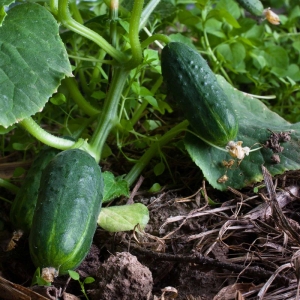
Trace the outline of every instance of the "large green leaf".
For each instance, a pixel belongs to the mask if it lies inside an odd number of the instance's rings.
[[[227,168],[222,164],[223,160],[228,161],[233,158],[227,153],[213,147],[207,144],[192,134],[187,134],[185,140],[186,148],[192,158],[201,169],[204,175],[211,185],[217,189],[224,190],[229,186],[238,189],[259,181],[263,180],[261,165],[265,166],[273,176],[284,172],[288,170],[293,170],[300,169],[300,153],[299,149],[300,141],[300,123],[291,124],[275,113],[271,111],[260,101],[250,96],[235,89],[220,76],[218,76],[218,80],[227,95],[232,103],[237,115],[239,123],[239,131],[236,141],[243,141],[243,146],[247,146],[253,149],[258,147],[266,142],[270,136],[270,130],[274,132],[280,132],[291,131],[291,141],[281,144],[284,148],[283,152],[279,154],[280,159],[280,163],[276,164],[271,159],[273,152],[269,149],[264,147],[257,151],[252,152],[242,160],[239,166],[236,162],[231,168]],[[224,183],[218,183],[218,179],[226,174],[229,180]]]
[[[102,208],[101,212],[98,218],[98,225],[104,229],[110,232],[115,232],[133,230],[136,225],[139,224],[140,228],[144,228],[147,224],[149,220],[149,212],[146,206],[140,203],[135,203],[131,205],[114,206],[110,207]]]
[[[66,50],[61,40],[59,35],[57,22],[47,9],[37,4],[28,3],[15,6],[9,11],[0,30],[0,87],[1,91],[0,98],[0,125],[7,127],[42,110],[49,98],[57,89],[61,81],[66,75],[71,76],[71,69]]]

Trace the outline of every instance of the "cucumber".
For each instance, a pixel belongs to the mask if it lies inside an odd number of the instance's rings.
[[[36,204],[38,195],[38,191],[40,184],[40,180],[43,170],[48,164],[59,152],[59,150],[52,148],[46,146],[38,153],[27,173],[25,178],[21,187],[16,195],[15,199],[12,204],[10,212],[10,219],[15,230],[21,231],[23,233],[28,233],[31,227],[34,211]]]
[[[227,96],[217,81],[216,77],[200,54],[196,51],[183,43],[175,42],[171,42],[164,47],[162,51],[161,60],[162,74],[166,83],[168,90],[175,101],[184,113],[195,133],[202,139],[207,142],[216,146],[225,147],[229,141],[236,139],[238,131],[238,123],[236,115],[232,106]]]
[[[261,17],[263,16],[264,8],[262,2],[258,0],[237,0],[237,1],[244,9],[250,13],[255,16]]]
[[[100,213],[103,195],[103,182],[101,170],[99,166],[93,158],[86,152],[79,149],[71,149],[60,153],[47,165],[42,174],[37,204],[33,218],[32,226],[29,238],[29,247],[32,260],[36,267],[40,267],[42,270],[52,270],[54,275],[57,274],[62,275],[75,268],[80,264],[87,254],[90,248],[97,225],[97,219]]]

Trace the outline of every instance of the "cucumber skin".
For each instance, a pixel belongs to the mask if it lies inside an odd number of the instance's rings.
[[[237,0],[237,1],[244,9],[250,13],[255,16],[262,17],[263,15],[264,8],[262,2],[258,0]]]
[[[217,81],[216,77],[200,54],[183,43],[175,42],[171,42],[162,49],[161,62],[162,74],[166,83],[168,90],[185,115],[194,130],[200,137],[216,146],[226,146],[228,142],[236,138],[238,131],[238,123],[236,115],[232,106],[227,96]]]
[[[103,195],[103,181],[100,167],[92,157],[87,153],[78,149],[71,149],[59,153],[48,165],[43,171],[36,209],[34,214],[32,226],[29,238],[29,244],[31,257],[36,267],[44,268],[47,267],[54,267],[61,275],[76,268],[88,254],[97,225],[97,219],[100,213]]]
[[[12,204],[10,212],[10,219],[13,225],[14,229],[23,231],[25,233],[29,233],[31,227],[32,221],[33,216],[36,205],[42,172],[48,164],[59,152],[59,150],[52,148],[48,147],[44,147],[37,155],[27,173],[22,185],[20,189],[16,195],[15,199]]]

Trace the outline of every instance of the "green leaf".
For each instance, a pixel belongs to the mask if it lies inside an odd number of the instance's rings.
[[[196,25],[196,24],[201,22],[201,21],[200,17],[196,16],[190,11],[187,10],[183,10],[178,13],[179,22],[186,25],[191,26]]]
[[[66,103],[66,98],[64,94],[60,93],[56,93],[53,97],[50,98],[50,102],[55,105],[59,105],[58,106],[63,104]]]
[[[28,117],[42,110],[49,98],[57,89],[61,81],[66,75],[71,76],[71,68],[66,50],[59,36],[58,24],[54,18],[48,10],[40,5],[31,3],[14,6],[9,12],[0,30],[0,82],[1,86],[0,103],[0,125],[7,127]]]
[[[241,70],[241,67],[243,67],[243,62],[246,56],[246,52],[245,48],[243,44],[236,42],[238,43],[226,44],[221,44],[221,45],[217,47],[217,51],[224,57],[224,59],[230,63],[232,68]]]
[[[223,33],[222,25],[223,27],[222,22],[220,22],[217,20],[213,18],[209,19],[205,22],[205,31],[208,33],[223,39],[225,40],[226,38],[226,36],[224,32]]]
[[[136,203],[131,205],[115,206],[104,208],[102,208],[101,212],[98,219],[98,225],[104,229],[110,232],[115,232],[133,230],[136,225],[139,224],[141,228],[145,227],[149,220],[149,214],[148,210],[146,206],[140,203]]]
[[[288,68],[289,61],[289,57],[285,49],[282,47],[274,45],[270,46],[265,49],[265,54],[264,56],[269,66],[284,69]]]
[[[260,181],[263,179],[261,168],[262,163],[266,167],[273,176],[284,172],[288,170],[296,170],[300,168],[299,144],[300,140],[300,123],[291,124],[275,113],[269,110],[261,101],[235,89],[220,76],[218,76],[218,80],[225,92],[228,96],[237,114],[239,125],[239,131],[236,140],[243,141],[243,147],[247,146],[253,149],[258,147],[266,142],[270,136],[270,129],[274,132],[281,132],[292,131],[291,136],[291,142],[281,143],[285,150],[279,154],[280,159],[280,163],[276,164],[271,159],[273,152],[269,149],[265,148],[252,152],[242,160],[239,166],[236,162],[231,168],[227,168],[223,165],[223,161],[228,161],[233,158],[227,153],[213,147],[207,144],[200,139],[191,134],[187,134],[185,140],[185,145],[187,150],[191,157],[200,168],[206,178],[212,186],[220,190],[225,190],[228,186],[239,189]],[[229,178],[225,183],[218,183],[218,179],[225,175]]]
[[[124,196],[129,197],[129,189],[127,181],[123,180],[123,178],[121,177],[114,177],[114,175],[110,172],[107,171],[103,173],[104,184],[104,188],[103,203],[107,202],[113,199],[123,195]]]
[[[7,15],[6,11],[8,6],[16,1],[14,0],[0,0],[0,25],[1,27],[4,20]]]
[[[86,277],[83,282],[85,284],[89,284],[94,282],[96,280],[92,277]]]
[[[236,20],[229,12],[224,9],[214,9],[210,11],[207,17],[208,18],[214,18],[220,21],[222,21],[224,20],[229,24],[235,28],[239,28],[240,26],[238,22]]]
[[[155,175],[158,176],[162,174],[164,172],[165,168],[165,164],[162,162],[160,162],[154,166],[153,170]]]
[[[170,38],[172,42],[180,42],[185,44],[194,49],[197,49],[190,38],[185,36],[180,33],[175,33],[177,34],[170,34],[169,37]]]
[[[219,0],[216,6],[217,9],[221,9],[227,11],[234,19],[238,19],[241,15],[240,9],[238,5],[235,1],[231,0]]]
[[[159,183],[154,183],[148,191],[151,193],[156,193],[160,191],[162,187],[161,186]]]
[[[75,271],[71,270],[68,270],[69,275],[72,279],[77,280],[81,279],[80,278],[79,274]]]

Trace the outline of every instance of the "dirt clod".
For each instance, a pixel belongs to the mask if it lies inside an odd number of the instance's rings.
[[[153,286],[153,281],[151,271],[139,262],[136,257],[126,252],[122,252],[110,256],[107,261],[100,266],[97,277],[99,277],[99,288],[90,292],[90,300],[97,300],[102,299],[111,300],[115,299],[132,300],[140,300],[147,299],[148,294],[151,293]]]

